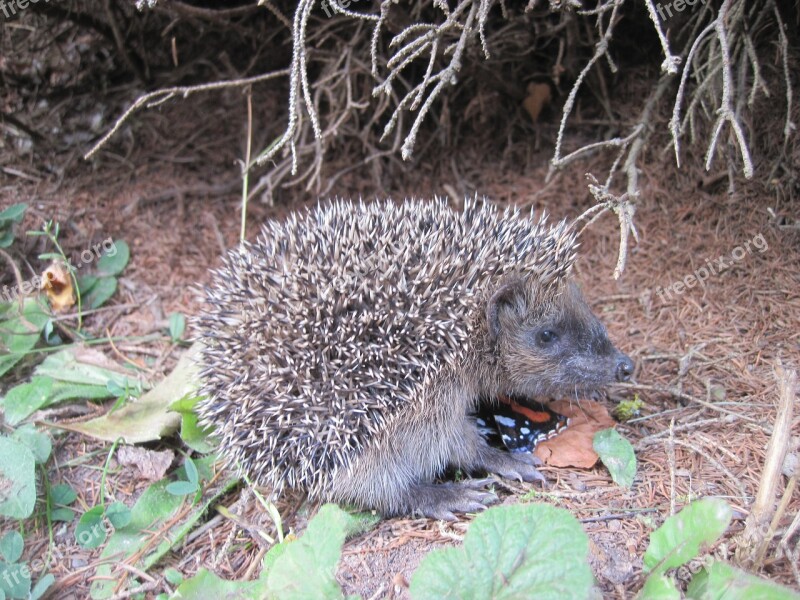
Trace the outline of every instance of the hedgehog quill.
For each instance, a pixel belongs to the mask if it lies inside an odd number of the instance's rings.
[[[203,344],[201,370],[203,400],[197,405],[201,423],[214,427],[225,460],[277,494],[286,488],[305,489],[312,498],[352,504],[390,516],[416,514],[452,520],[454,513],[481,510],[496,497],[483,489],[487,480],[435,483],[449,466],[471,474],[487,473],[527,481],[544,481],[531,456],[490,447],[475,425],[478,406],[504,396],[531,400],[554,395],[574,397],[614,381],[628,381],[634,366],[629,358],[617,350],[569,277],[576,255],[576,237],[564,222],[552,226],[514,209],[500,210],[486,201],[470,200],[459,213],[440,200],[407,200],[403,203],[332,201],[265,225],[257,241],[230,251],[205,290],[206,309],[196,320]]]

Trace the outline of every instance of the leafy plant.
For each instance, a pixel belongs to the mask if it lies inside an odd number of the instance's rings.
[[[86,308],[90,310],[98,308],[110,299],[117,290],[117,276],[123,271],[130,259],[130,250],[128,244],[121,240],[113,243],[115,249],[114,253],[107,253],[98,260],[95,274],[82,276],[77,279],[77,285],[83,295]]]
[[[587,598],[593,582],[593,576],[587,562],[589,545],[588,539],[580,524],[568,511],[545,504],[492,507],[477,517],[471,525],[462,547],[436,550],[425,557],[412,577],[410,593],[416,599],[452,597],[456,598],[529,598],[562,600],[566,598]]]
[[[22,536],[16,531],[9,531],[0,541],[0,593],[0,598],[6,598],[32,600],[38,600],[56,580],[52,574],[48,574],[41,578],[31,590],[31,571],[25,563],[18,562],[22,555],[24,544]]]
[[[13,226],[21,221],[28,206],[26,203],[19,203],[10,206],[0,212],[0,248],[6,248],[10,246],[14,239],[14,230]]]
[[[184,496],[193,494],[199,491],[199,476],[197,468],[193,460],[187,456],[184,463],[185,480],[178,480],[169,483],[166,487],[167,492],[176,496]]]
[[[631,444],[614,429],[606,429],[596,433],[593,439],[593,448],[609,471],[614,482],[621,486],[628,488],[632,486],[637,469],[637,463],[634,450]]]
[[[336,568],[341,555],[341,549],[346,537],[363,529],[365,521],[347,513],[334,504],[326,504],[309,523],[305,533],[298,539],[277,544],[266,553],[260,577],[254,581],[227,581],[202,568],[195,576],[181,584],[175,592],[185,599],[196,599],[234,597],[244,599],[278,598],[282,600],[329,599],[342,599],[342,593],[335,577]]]
[[[642,600],[680,599],[681,595],[674,580],[667,575],[667,571],[681,566],[698,556],[701,551],[715,543],[728,527],[732,517],[731,507],[721,499],[706,498],[692,503],[677,514],[667,518],[663,525],[651,534],[650,543],[643,558],[645,572],[650,572],[641,593]],[[690,600],[771,598],[776,600],[791,599],[797,600],[800,596],[781,586],[748,574],[724,563],[709,559],[706,567],[693,578],[689,585],[686,596]]]
[[[169,319],[169,331],[171,340],[175,343],[180,342],[185,332],[186,322],[185,316],[181,313],[175,312],[170,314]]]
[[[44,309],[33,299],[28,299],[15,302],[6,312],[7,318],[0,322],[0,378],[4,375],[34,349],[42,331],[50,317]]]
[[[50,455],[52,447],[49,437],[45,434],[37,431],[31,424],[16,431],[10,437],[0,436],[0,503],[0,515],[19,519],[29,517],[35,508],[36,494],[36,482],[35,467],[46,463]]]
[[[103,399],[115,396],[113,389],[141,390],[141,384],[132,378],[120,367],[95,350],[78,346],[70,346],[47,357],[35,370],[30,382],[20,384],[12,388],[0,402],[4,409],[6,421],[12,426],[17,424],[37,410],[71,399]]]

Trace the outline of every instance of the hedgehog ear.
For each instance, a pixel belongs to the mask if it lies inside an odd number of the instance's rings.
[[[502,308],[515,308],[523,297],[524,291],[524,281],[520,278],[515,278],[501,285],[494,293],[489,300],[487,305],[486,312],[489,340],[494,345],[499,335],[501,328],[501,320],[500,315]]]

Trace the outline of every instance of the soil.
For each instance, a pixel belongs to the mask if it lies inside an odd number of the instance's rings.
[[[776,367],[800,367],[800,236],[797,195],[769,185],[770,164],[762,160],[752,181],[735,178],[735,191],[709,182],[724,169],[706,173],[697,166],[702,156],[688,157],[690,168],[678,169],[654,139],[643,163],[635,219],[638,237],[628,248],[625,270],[619,280],[612,277],[619,255],[619,221],[611,213],[592,224],[583,236],[575,277],[617,346],[635,360],[635,384],[612,388],[607,403],[638,397],[644,402],[639,414],[617,428],[636,447],[639,467],[632,489],[617,487],[601,464],[590,470],[544,468],[550,486],[544,500],[565,508],[582,521],[591,541],[591,564],[603,597],[626,598],[642,586],[642,558],[652,528],[693,499],[706,496],[724,497],[736,510],[733,525],[713,553],[730,560],[760,484],[778,398]],[[19,201],[31,205],[21,230],[38,228],[50,218],[62,223],[61,243],[72,257],[107,237],[130,242],[131,258],[109,310],[90,317],[84,326],[93,333],[131,338],[108,354],[138,360],[149,356],[153,381],[171,370],[182,350],[165,338],[140,343],[137,338],[164,331],[169,313],[197,314],[200,308],[196,291],[224,251],[237,243],[240,224],[239,158],[243,144],[243,103],[231,94],[224,97],[177,101],[138,115],[132,136],[87,164],[78,158],[86,144],[45,157],[4,150],[0,209]],[[343,197],[459,196],[476,190],[497,202],[549,211],[553,219],[573,218],[594,204],[585,184],[587,171],[602,178],[613,157],[594,155],[546,180],[557,123],[555,118],[536,129],[536,142],[519,138],[506,156],[466,149],[453,156],[457,168],[439,171],[422,169],[379,188],[365,169],[341,178],[329,195]],[[473,516],[462,516],[454,524],[422,519],[389,519],[346,543],[338,577],[345,593],[370,598],[404,598],[418,561],[431,550],[460,543]],[[226,578],[254,576],[252,563],[260,557],[257,543],[241,543],[248,550],[218,561],[222,539],[251,540],[247,531],[216,517],[202,536],[166,560],[188,577],[205,565]],[[72,433],[56,436],[54,477],[75,486],[81,505],[92,506],[99,496],[100,472],[110,447]],[[55,598],[85,598],[96,555],[74,545],[73,524],[58,527],[55,540],[64,555],[50,569],[57,579]],[[273,206],[256,201],[247,208],[247,237],[253,239],[261,223],[318,200],[313,191],[284,188]],[[149,483],[127,470],[111,469],[106,484],[108,493],[130,506]],[[784,585],[800,586],[783,551],[771,543],[761,574]],[[38,272],[42,238],[25,238],[15,254],[24,273]],[[281,503],[286,528],[301,533],[304,520],[300,498],[287,498]],[[39,524],[27,532],[39,541],[26,544],[25,557],[42,556],[47,545],[47,529]],[[780,536],[800,510],[800,496],[796,491],[776,529]],[[515,483],[500,488],[501,502],[513,503],[533,485]],[[240,511],[250,522],[267,521],[257,502],[248,502]],[[576,147],[591,135],[578,120],[565,144]],[[792,432],[794,453],[800,448],[800,421],[795,414]],[[111,406],[88,404],[77,412],[103,412]],[[348,159],[332,158],[332,173]],[[238,490],[223,502],[227,507],[236,501]],[[154,447],[175,447],[175,439]]]

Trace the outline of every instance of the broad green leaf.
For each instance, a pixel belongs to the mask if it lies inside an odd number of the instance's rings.
[[[25,419],[37,410],[71,399],[104,399],[112,396],[107,387],[108,382],[112,381],[121,386],[135,387],[136,383],[130,372],[112,361],[99,351],[82,346],[72,346],[47,357],[34,371],[34,375],[30,382],[21,384],[9,390],[3,402],[7,422],[13,426]]]
[[[19,305],[15,304],[13,309],[6,312],[8,319],[0,323],[0,372],[0,378],[17,364],[28,353],[34,348],[46,323],[50,317],[34,299],[27,299],[23,305],[22,316],[17,309]]]
[[[17,563],[11,564],[0,563],[0,590],[2,590],[7,598],[23,600],[27,600],[31,586],[30,571],[26,565]]]
[[[9,225],[4,226],[0,223],[0,248],[8,248],[13,242],[15,238],[13,228]]]
[[[645,572],[652,571],[656,574],[662,574],[669,569],[679,567],[697,556],[702,546],[710,546],[725,532],[732,518],[732,511],[729,505],[722,500],[714,498],[706,498],[692,503],[677,514],[666,519],[663,525],[651,534],[649,545],[643,558]]]
[[[358,529],[359,521],[335,505],[326,503],[309,523],[306,531],[298,540],[281,544],[284,548],[279,551],[274,546],[268,554],[279,552],[266,573],[267,597],[289,600],[303,600],[308,598],[331,599],[343,598],[342,593],[335,576],[343,544],[347,535]]]
[[[114,596],[118,577],[111,574],[115,563],[137,555],[136,567],[146,572],[165,555],[178,545],[189,532],[193,529],[212,503],[238,483],[233,473],[209,490],[205,490],[202,501],[186,511],[184,497],[170,495],[166,490],[167,482],[162,480],[153,484],[144,492],[131,510],[131,519],[128,525],[116,530],[110,537],[100,556],[101,561],[113,560],[112,564],[106,562],[98,567],[95,573],[97,578],[91,585],[91,597],[100,600]],[[205,457],[196,461],[201,479],[207,480],[212,476],[215,457]],[[160,541],[154,546],[154,538]],[[204,596],[211,599],[215,596]]]
[[[130,257],[130,250],[128,244],[122,240],[114,241],[109,252],[103,247],[104,255],[98,260],[97,267],[98,274],[106,276],[112,276],[120,274],[127,265]]]
[[[0,553],[6,562],[9,563],[17,562],[22,555],[24,547],[24,542],[21,534],[17,531],[9,531],[0,540]]]
[[[56,508],[51,511],[51,521],[70,522],[74,519],[75,515],[75,511],[69,508]]]
[[[197,484],[199,479],[198,471],[192,459],[187,457],[184,463],[184,468],[186,473],[187,481],[191,483]]]
[[[169,319],[169,328],[170,336],[173,342],[178,342],[183,336],[185,331],[186,321],[183,314],[175,312],[170,314]]]
[[[218,445],[211,437],[213,429],[209,427],[200,427],[197,415],[193,408],[202,397],[194,395],[188,395],[170,405],[170,410],[181,413],[181,423],[180,436],[184,443],[190,448],[201,454],[207,454],[215,450]]]
[[[656,573],[652,573],[647,579],[638,600],[681,600],[681,594],[672,578]]]
[[[90,293],[99,280],[100,278],[96,276],[92,275],[83,275],[77,278],[77,286],[82,298],[82,304],[84,298]]]
[[[37,464],[45,464],[50,456],[52,449],[52,443],[49,436],[45,433],[37,431],[35,427],[30,423],[14,431],[10,438],[26,445],[34,455],[34,459]]]
[[[800,593],[789,588],[777,584],[743,571],[725,563],[714,561],[707,567],[696,574],[689,584],[686,595],[687,600],[800,600]]]
[[[495,599],[534,598],[538,600],[564,600],[568,598],[588,598],[594,578],[588,564],[588,539],[579,522],[566,510],[543,504],[494,507],[477,516],[467,533],[462,547],[436,550],[425,557],[412,578],[410,592],[413,599],[468,598],[491,598]]]
[[[55,577],[51,574],[47,574],[38,581],[31,591],[30,596],[28,600],[37,600],[42,597],[47,590],[52,586],[55,581]]]
[[[17,223],[21,221],[24,214],[28,207],[27,203],[18,203],[10,206],[0,212],[0,222],[8,221],[12,221]]]
[[[80,518],[75,530],[75,536],[79,545],[85,549],[93,549],[99,547],[106,539],[108,533],[105,523],[103,522],[104,506],[98,505],[85,512]]]
[[[105,515],[115,529],[119,529],[125,527],[130,523],[132,516],[131,510],[123,503],[119,502],[114,502],[106,508]]]
[[[196,575],[180,584],[176,590],[175,597],[184,600],[206,600],[213,598],[236,600],[261,600],[268,597],[265,593],[265,582],[261,579],[253,581],[228,581],[221,578],[204,568],[200,568]]]
[[[69,484],[61,483],[51,487],[50,491],[52,503],[65,506],[72,504],[77,498],[77,493]]]
[[[64,424],[53,425],[81,433],[106,441],[113,442],[121,437],[125,443],[132,444],[157,440],[164,436],[172,434],[180,425],[181,418],[179,414],[169,410],[169,406],[176,400],[190,394],[195,394],[199,379],[198,367],[196,361],[199,354],[199,346],[195,344],[182,356],[172,373],[134,403],[130,403],[115,411],[84,423]]]
[[[198,485],[187,481],[176,481],[168,484],[166,488],[167,492],[176,496],[186,496],[195,493],[198,489]]]
[[[27,446],[9,438],[0,437],[0,515],[10,518],[21,519],[26,518],[33,512],[36,498],[35,473],[35,462],[33,454]]]
[[[15,426],[34,412],[46,404],[53,388],[53,380],[49,377],[34,376],[30,382],[18,385],[9,390],[2,402],[6,421],[11,426]]]
[[[614,429],[607,429],[595,433],[593,440],[593,447],[610,473],[613,481],[621,486],[629,488],[633,483],[637,468],[637,462],[632,445]]]
[[[168,583],[174,586],[180,585],[184,579],[182,573],[173,567],[168,567],[170,568],[165,569],[163,574]]]
[[[117,280],[113,277],[100,277],[87,293],[81,296],[81,306],[82,310],[92,310],[100,307],[113,296],[117,288]]]

